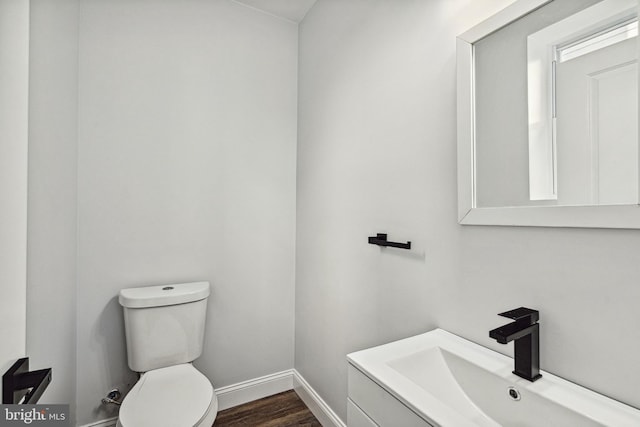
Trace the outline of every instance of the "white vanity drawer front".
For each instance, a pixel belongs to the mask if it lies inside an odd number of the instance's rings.
[[[348,396],[353,402],[360,409],[377,425],[381,427],[433,427],[423,419],[352,365],[348,365]],[[369,426],[372,424],[354,424],[354,427],[365,426]],[[349,419],[348,426],[352,427]]]
[[[352,399],[348,399],[347,412],[347,427],[380,427],[350,400]]]

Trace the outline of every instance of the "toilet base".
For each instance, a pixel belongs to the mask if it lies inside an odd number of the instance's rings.
[[[195,427],[211,427],[213,424],[216,418],[218,410],[218,402],[217,397],[214,393],[214,397],[205,415]],[[118,419],[115,427],[123,427],[119,419]],[[160,425],[156,427],[161,427]]]

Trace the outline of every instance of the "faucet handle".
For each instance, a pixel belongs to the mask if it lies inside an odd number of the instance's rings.
[[[500,316],[512,319],[519,323],[523,323],[532,324],[536,323],[539,319],[539,311],[523,307],[518,308],[501,313],[497,314]]]

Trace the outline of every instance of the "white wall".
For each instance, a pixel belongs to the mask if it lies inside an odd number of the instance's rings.
[[[0,130],[0,198],[2,205],[0,212],[0,373],[4,373],[17,359],[25,355],[26,316],[27,206],[28,104],[29,26],[29,2],[25,0],[0,0],[0,71]]]
[[[39,402],[75,404],[76,340],[76,217],[77,121],[78,0],[31,0],[30,68],[29,75],[29,189],[28,222],[27,349],[31,369],[53,368],[51,383]]]
[[[296,368],[342,418],[346,419],[346,353],[419,333],[438,326],[509,355],[513,345],[502,346],[489,339],[487,331],[506,322],[495,314],[522,305],[541,310],[541,364],[544,369],[640,408],[640,396],[635,378],[640,378],[640,331],[637,327],[638,276],[640,272],[640,231],[463,226],[456,224],[455,36],[511,2],[507,0],[402,0],[319,0],[300,25],[299,113],[296,292]],[[415,251],[383,250],[367,244],[367,236],[386,231],[391,239],[413,241]]]
[[[120,288],[207,279],[211,284],[204,355],[195,363],[218,387],[293,368],[296,114],[297,100],[297,26],[230,1],[88,0],[80,4],[78,201],[79,213],[77,388],[79,424],[115,415],[100,406],[100,400],[112,386],[126,387],[136,380],[127,368],[122,314],[116,298]]]

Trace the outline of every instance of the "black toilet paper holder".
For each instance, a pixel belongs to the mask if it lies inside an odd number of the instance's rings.
[[[392,247],[404,249],[411,249],[411,241],[407,241],[406,243],[395,242],[387,240],[387,234],[381,233],[377,233],[377,235],[368,237],[368,243],[376,245],[383,247]]]

